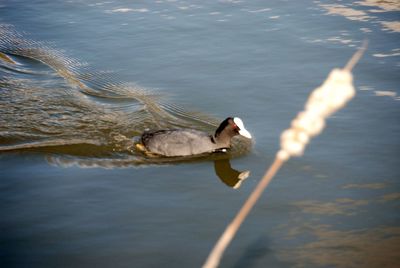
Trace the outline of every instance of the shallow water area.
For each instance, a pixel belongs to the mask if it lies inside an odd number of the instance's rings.
[[[92,267],[200,267],[218,237],[257,183],[279,149],[279,136],[303,105],[312,89],[320,85],[334,67],[342,67],[366,38],[369,42],[369,48],[353,72],[357,95],[346,107],[328,119],[326,130],[310,143],[303,157],[291,159],[280,171],[242,227],[223,258],[221,267],[394,267],[400,266],[399,168],[400,98],[399,82],[400,60],[400,9],[396,1],[202,1],[20,1],[0,2],[0,208],[1,216],[0,255],[2,267]],[[254,138],[252,143],[237,138],[231,153],[203,157],[199,159],[152,159],[134,150],[134,140],[146,129],[189,127],[211,132],[227,116],[239,116]],[[245,179],[237,180],[241,173]]]

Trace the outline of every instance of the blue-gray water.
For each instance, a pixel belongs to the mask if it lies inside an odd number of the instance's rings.
[[[20,65],[13,64],[0,57],[0,148],[0,267],[200,267],[218,237],[257,183],[279,148],[279,136],[303,105],[310,91],[322,83],[332,68],[343,66],[365,39],[369,40],[369,49],[353,71],[357,94],[347,107],[329,119],[325,131],[311,142],[303,157],[291,159],[278,174],[238,233],[223,258],[221,267],[398,267],[400,263],[400,182],[399,140],[400,134],[400,7],[397,1],[191,1],[0,1],[1,51]],[[186,162],[161,164],[147,159],[131,150],[130,139],[146,127],[165,126],[188,126],[211,130],[217,121],[231,115],[241,117],[255,139],[250,153],[247,144],[238,141],[231,165],[235,170],[250,170],[251,174],[238,189],[230,188],[218,178],[214,169],[214,157]]]

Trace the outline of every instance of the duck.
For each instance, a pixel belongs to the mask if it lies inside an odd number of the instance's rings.
[[[242,120],[237,117],[229,117],[223,120],[213,135],[199,130],[189,129],[165,129],[153,131],[145,131],[140,137],[140,142],[135,145],[137,149],[149,155],[153,155],[169,157],[202,155],[201,154],[220,152],[227,152],[231,145],[231,139],[235,136],[239,135],[251,140],[252,138],[251,134],[245,128]]]

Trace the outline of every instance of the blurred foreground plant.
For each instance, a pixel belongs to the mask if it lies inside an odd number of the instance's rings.
[[[273,163],[266,172],[263,177],[230,224],[228,225],[210,253],[202,268],[214,268],[219,265],[222,255],[246,217],[281,166],[293,156],[300,156],[303,154],[305,147],[309,142],[311,138],[321,133],[325,125],[326,118],[346,105],[346,103],[355,96],[355,91],[353,83],[352,69],[362,56],[367,46],[366,40],[360,49],[356,52],[343,69],[333,69],[327,78],[320,87],[316,88],[310,95],[305,105],[304,111],[299,112],[297,116],[291,123],[291,127],[281,133],[281,148],[278,152]]]

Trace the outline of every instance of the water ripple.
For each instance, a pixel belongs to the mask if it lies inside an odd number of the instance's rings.
[[[53,48],[48,43],[31,40],[18,32],[10,25],[0,24],[0,96],[0,108],[3,112],[0,117],[0,152],[20,150],[38,151],[46,153],[50,162],[62,165],[76,164],[83,166],[117,167],[147,163],[169,163],[173,161],[182,161],[188,159],[149,159],[134,149],[134,140],[146,129],[171,128],[194,128],[212,132],[217,125],[217,120],[200,112],[191,112],[165,100],[160,94],[128,82],[121,81],[116,74],[92,70],[88,64],[65,56],[63,52]],[[251,145],[243,139],[237,138],[229,156],[237,156],[248,151]],[[206,156],[213,159],[222,156]]]

